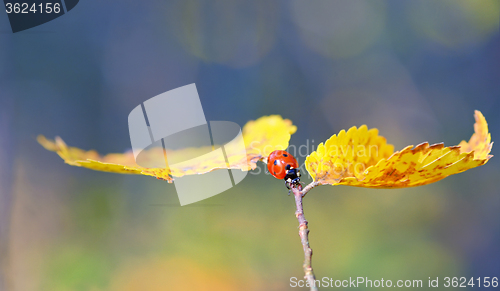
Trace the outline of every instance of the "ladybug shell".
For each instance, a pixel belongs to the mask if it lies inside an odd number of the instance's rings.
[[[289,153],[283,150],[276,150],[269,155],[267,164],[268,170],[273,176],[279,179],[285,179],[287,169],[286,166],[289,165],[289,169],[294,168],[298,168],[298,164],[296,159]]]

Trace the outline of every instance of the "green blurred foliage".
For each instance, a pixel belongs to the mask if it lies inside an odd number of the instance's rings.
[[[65,219],[71,230],[60,238],[61,243],[50,248],[43,267],[44,286],[51,290],[115,290],[129,280],[131,285],[136,281],[157,279],[161,282],[176,282],[180,267],[184,276],[195,282],[213,278],[210,289],[227,282],[225,275],[233,282],[220,290],[268,290],[266,286],[273,286],[272,290],[287,290],[290,277],[301,277],[303,255],[298,233],[293,196],[288,196],[281,182],[271,176],[250,174],[238,187],[201,202],[183,207],[179,207],[172,186],[142,177],[129,177],[142,186],[142,199],[133,203],[118,197],[127,197],[127,188],[123,186],[118,193],[115,187],[85,187],[75,198]],[[444,246],[435,241],[432,234],[432,224],[440,215],[446,202],[442,195],[446,190],[439,186],[431,186],[425,191],[419,189],[405,190],[374,190],[343,187],[322,186],[311,191],[304,200],[306,216],[310,223],[310,242],[314,252],[313,263],[319,279],[325,276],[339,279],[360,276],[376,279],[416,279],[462,273],[463,268],[459,258]],[[164,290],[164,283],[159,283],[148,290]],[[182,290],[185,286],[172,284],[169,290]],[[171,270],[155,277],[158,268]],[[156,195],[157,190],[164,194]]]

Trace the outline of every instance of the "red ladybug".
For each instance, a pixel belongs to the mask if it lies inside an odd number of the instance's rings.
[[[300,171],[298,168],[298,163],[296,159],[289,153],[283,150],[276,150],[269,155],[267,164],[268,170],[272,175],[278,179],[284,179],[286,185],[289,190],[291,185],[295,185],[299,183],[300,179]]]

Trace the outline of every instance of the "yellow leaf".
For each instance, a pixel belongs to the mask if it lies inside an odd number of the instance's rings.
[[[40,134],[37,139],[37,140],[42,146],[48,150],[56,152],[67,164],[75,166],[83,167],[99,171],[110,172],[124,174],[141,174],[153,176],[170,182],[174,181],[169,176],[170,171],[167,169],[149,169],[138,166],[131,151],[121,154],[109,154],[105,156],[101,156],[95,150],[86,151],[73,147],[68,147],[61,138],[56,137],[54,141],[49,140]]]
[[[247,154],[256,155],[265,160],[269,155],[269,154],[275,150],[283,150],[287,148],[292,134],[296,132],[297,127],[293,125],[291,121],[287,119],[283,119],[280,115],[263,116],[255,121],[250,121],[243,127],[243,136],[247,150]]]
[[[463,141],[458,145],[461,147],[461,152],[469,152],[474,151],[474,159],[488,159],[492,157],[489,153],[490,153],[492,146],[491,139],[491,135],[488,131],[488,126],[486,120],[480,111],[475,110],[475,117],[476,123],[474,124],[474,128],[475,132],[470,139],[469,142]]]
[[[37,138],[38,142],[49,151],[56,152],[67,164],[91,169],[99,171],[127,174],[140,174],[154,177],[173,183],[173,177],[181,177],[185,175],[202,174],[218,169],[238,169],[246,171],[256,168],[257,161],[266,159],[269,153],[276,149],[285,149],[292,134],[296,131],[296,127],[292,125],[291,121],[277,115],[261,117],[255,121],[250,121],[243,127],[243,136],[247,153],[240,151],[236,139],[224,145],[227,161],[212,153],[212,148],[188,148],[175,151],[176,157],[203,157],[199,159],[190,159],[165,168],[155,167],[148,168],[137,165],[132,152],[110,154],[102,156],[93,150],[89,151],[67,146],[61,138],[57,137],[52,142],[41,135]],[[165,154],[169,157],[174,151],[168,149],[164,152],[162,148],[151,148],[141,155],[144,160],[159,161],[165,159]],[[216,150],[221,146],[215,146]]]
[[[334,135],[306,158],[306,168],[316,182],[320,184],[345,185],[373,188],[398,188],[424,185],[438,181],[450,175],[456,174],[484,164],[492,157],[490,153],[492,146],[491,139],[485,118],[479,111],[475,111],[475,132],[468,143],[463,140],[458,146],[444,147],[443,143],[430,145],[426,142],[418,145],[414,148],[410,145],[400,151],[393,153],[393,146],[386,144],[386,139],[378,135],[378,131],[374,129],[367,130],[365,124],[359,128],[353,127],[346,132],[342,130],[338,135]]]

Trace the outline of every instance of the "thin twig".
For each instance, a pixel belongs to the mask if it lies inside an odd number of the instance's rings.
[[[305,257],[303,267],[305,275],[304,277],[307,281],[311,291],[318,290],[315,281],[315,277],[311,263],[312,255],[312,250],[309,245],[308,236],[309,231],[308,227],[308,223],[304,216],[304,213],[302,203],[302,199],[307,192],[311,189],[316,186],[313,182],[304,188],[299,184],[292,186],[292,190],[295,198],[296,206],[296,210],[295,214],[298,220],[299,224],[299,234],[303,248]]]
[[[319,185],[319,182],[317,182],[313,181],[301,190],[302,194],[302,198],[303,197],[313,188]]]

